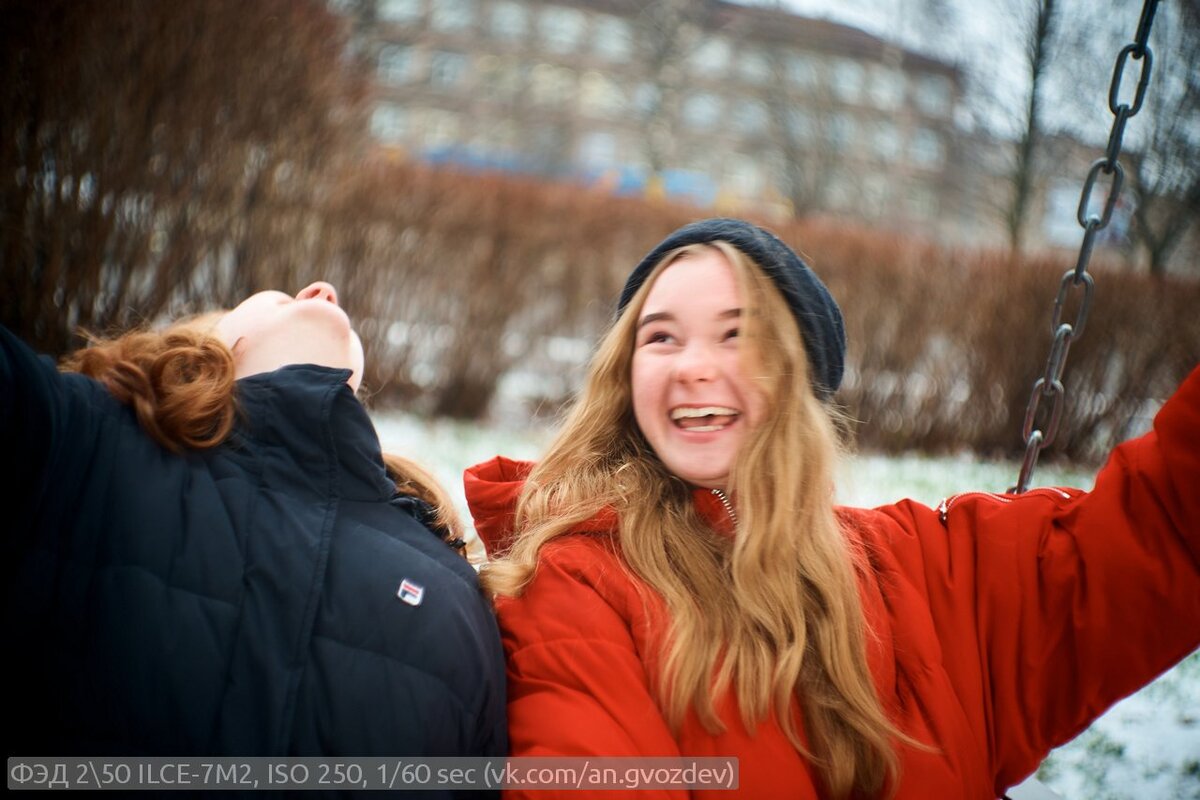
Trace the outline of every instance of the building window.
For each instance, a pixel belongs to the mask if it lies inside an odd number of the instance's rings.
[[[798,87],[807,89],[817,86],[819,81],[819,69],[814,59],[806,55],[793,54],[787,60],[787,72],[789,80]]]
[[[836,169],[830,172],[827,186],[826,197],[830,206],[839,209],[847,209],[853,207],[856,201],[854,184],[849,174],[842,170]]]
[[[533,158],[531,164],[539,173],[551,175],[562,174],[569,165],[574,153],[568,129],[564,125],[547,123],[534,125],[524,133],[525,152]]]
[[[720,117],[721,111],[721,100],[715,95],[707,92],[699,92],[688,97],[683,106],[682,115],[685,124],[700,128],[710,128],[716,125]]]
[[[862,96],[865,79],[865,72],[862,64],[846,59],[839,59],[834,63],[833,74],[833,85],[836,96],[841,100],[847,102],[859,102]]]
[[[436,30],[443,32],[460,32],[468,30],[472,25],[475,13],[475,0],[434,0],[431,9],[431,26]]]
[[[618,164],[616,139],[612,133],[604,131],[592,131],[585,134],[581,139],[579,147],[579,160],[581,164],[588,168],[601,170],[610,169]]]
[[[432,54],[430,61],[430,85],[435,88],[448,89],[461,85],[465,80],[468,62],[466,56],[457,53],[442,51],[437,51]]]
[[[412,80],[414,72],[412,47],[397,45],[388,45],[380,48],[377,59],[377,70],[379,79],[385,83],[396,85],[404,84]]]
[[[527,8],[519,3],[502,0],[492,7],[490,23],[490,30],[497,39],[512,41],[518,41],[523,40],[527,33],[529,20],[529,12]]]
[[[479,127],[477,138],[484,151],[507,158],[517,152],[516,144],[517,142],[516,129],[512,121],[498,121]]]
[[[862,177],[861,185],[861,208],[869,215],[878,217],[882,214],[886,203],[888,192],[888,177],[880,174],[869,174]]]
[[[622,94],[619,86],[610,78],[600,73],[592,71],[585,74],[580,81],[580,100],[583,111],[589,114],[601,116],[613,116],[622,112],[624,106]]]
[[[575,88],[575,77],[571,70],[542,63],[533,68],[531,75],[531,92],[534,102],[542,104],[564,104],[571,98]]]
[[[370,124],[371,133],[379,141],[388,144],[400,143],[405,137],[408,131],[407,125],[408,121],[405,111],[401,106],[389,103],[377,105],[372,114]]]
[[[422,16],[422,0],[379,0],[376,7],[378,16],[381,20],[391,23],[404,24],[409,24],[419,21]]]
[[[922,219],[934,219],[938,213],[938,202],[936,194],[930,187],[923,184],[917,184],[909,187],[906,192],[905,199],[908,211],[914,217]]]
[[[1078,184],[1056,179],[1047,187],[1045,208],[1042,224],[1042,231],[1050,242],[1059,246],[1070,247],[1078,247],[1081,240],[1081,230],[1076,221],[1076,217],[1080,196]],[[1101,213],[1101,209],[1092,207],[1098,198],[1091,196],[1087,213]]]
[[[817,128],[813,118],[804,110],[798,107],[791,107],[785,113],[784,122],[787,134],[793,141],[812,141],[816,138]]]
[[[951,108],[952,86],[951,81],[943,75],[926,75],[921,77],[916,86],[916,102],[918,107],[927,114],[939,117],[948,117]]]
[[[718,75],[724,73],[729,69],[732,52],[732,48],[728,40],[722,37],[713,37],[705,40],[693,51],[689,60],[692,66],[697,72],[707,75]]]
[[[769,121],[769,117],[766,107],[760,102],[753,100],[745,100],[737,103],[734,109],[734,126],[740,133],[750,136],[760,135],[765,132]]]
[[[485,95],[492,98],[509,99],[520,93],[523,84],[521,72],[521,66],[516,59],[508,57],[486,56],[479,59],[478,65],[480,85]]]
[[[461,119],[457,114],[439,109],[427,109],[421,116],[423,140],[426,148],[433,149],[450,147],[460,142]]]
[[[895,124],[889,121],[880,121],[874,125],[870,135],[871,151],[877,157],[886,161],[893,161],[901,152],[901,142],[899,132]]]
[[[944,147],[940,136],[935,132],[926,128],[921,128],[916,131],[910,143],[909,155],[913,162],[923,167],[935,167],[940,165],[944,158]]]
[[[575,9],[550,6],[543,10],[540,21],[540,30],[547,48],[558,53],[573,53],[579,48],[586,22],[585,18],[581,12]]]
[[[853,116],[845,113],[835,113],[830,118],[827,133],[829,142],[839,151],[853,148],[857,137],[857,124]]]
[[[870,68],[869,91],[870,102],[877,108],[884,110],[895,110],[903,104],[905,92],[905,78],[904,74],[896,70],[877,65]]]
[[[763,186],[763,178],[761,169],[753,158],[740,154],[733,154],[725,162],[723,179],[722,183],[736,194],[742,197],[755,197],[761,193]]]
[[[772,66],[766,54],[760,51],[749,51],[742,54],[738,63],[740,76],[744,81],[757,85],[769,83],[772,73]]]
[[[661,108],[662,96],[660,88],[652,82],[644,81],[638,83],[634,89],[632,95],[633,106],[641,116],[646,117],[658,112]]]
[[[629,60],[632,54],[632,34],[630,26],[626,21],[614,16],[604,15],[594,19],[594,46],[597,53],[610,61],[619,62],[624,62]]]

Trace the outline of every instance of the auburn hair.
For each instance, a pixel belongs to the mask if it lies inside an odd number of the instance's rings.
[[[119,402],[132,408],[142,429],[157,443],[174,453],[215,448],[223,443],[233,431],[238,415],[235,358],[228,346],[213,332],[224,312],[220,310],[183,319],[160,331],[136,330],[108,338],[85,333],[88,344],[65,357],[60,364],[61,370],[83,374],[100,382]],[[399,494],[417,497],[434,510],[433,525],[447,542],[463,552],[463,525],[449,494],[427,470],[407,458],[384,452],[383,463]]]
[[[677,732],[690,708],[710,733],[723,730],[713,699],[731,688],[748,732],[773,715],[795,749],[813,764],[829,796],[843,798],[894,791],[899,771],[893,741],[914,743],[888,720],[867,664],[867,625],[860,601],[857,572],[871,570],[857,540],[842,528],[834,513],[832,488],[840,444],[836,414],[814,396],[799,326],[777,287],[754,262],[730,244],[720,241],[681,248],[666,255],[600,342],[583,390],[546,454],[529,476],[518,502],[514,544],[480,572],[486,589],[503,596],[519,596],[534,576],[540,548],[607,508],[617,511],[619,551],[626,566],[664,601],[670,617],[665,657],[655,690],[664,718]],[[764,420],[748,433],[731,470],[728,489],[738,511],[733,538],[710,529],[695,510],[691,487],[667,470],[638,429],[632,411],[631,368],[637,321],[654,280],[668,266],[710,249],[721,251],[733,267],[743,303],[739,333],[743,368],[765,400]],[[799,701],[809,745],[805,746],[797,729],[792,703]]]

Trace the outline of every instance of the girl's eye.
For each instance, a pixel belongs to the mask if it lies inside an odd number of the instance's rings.
[[[665,343],[671,341],[670,335],[662,331],[655,331],[648,334],[643,340],[643,344]]]
[[[734,327],[736,328],[732,328],[725,333],[724,339],[727,340],[731,339],[738,338],[740,334],[739,328]]]

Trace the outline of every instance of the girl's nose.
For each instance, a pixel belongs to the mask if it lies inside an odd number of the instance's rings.
[[[323,281],[317,281],[302,289],[296,296],[296,300],[322,299],[337,305],[338,299],[336,291],[332,285]]]
[[[710,381],[714,378],[715,368],[712,352],[705,346],[695,343],[690,343],[677,355],[674,365],[674,376],[676,380],[685,383],[689,383]]]

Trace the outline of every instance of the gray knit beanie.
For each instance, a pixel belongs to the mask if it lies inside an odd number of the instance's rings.
[[[843,373],[846,342],[843,320],[839,307],[823,283],[793,250],[771,233],[753,224],[738,219],[714,218],[690,223],[672,233],[645,256],[630,275],[620,296],[617,313],[621,313],[655,266],[668,252],[687,245],[709,243],[720,240],[731,244],[759,265],[781,291],[799,324],[810,363],[813,388],[819,399],[828,401],[840,385]]]

